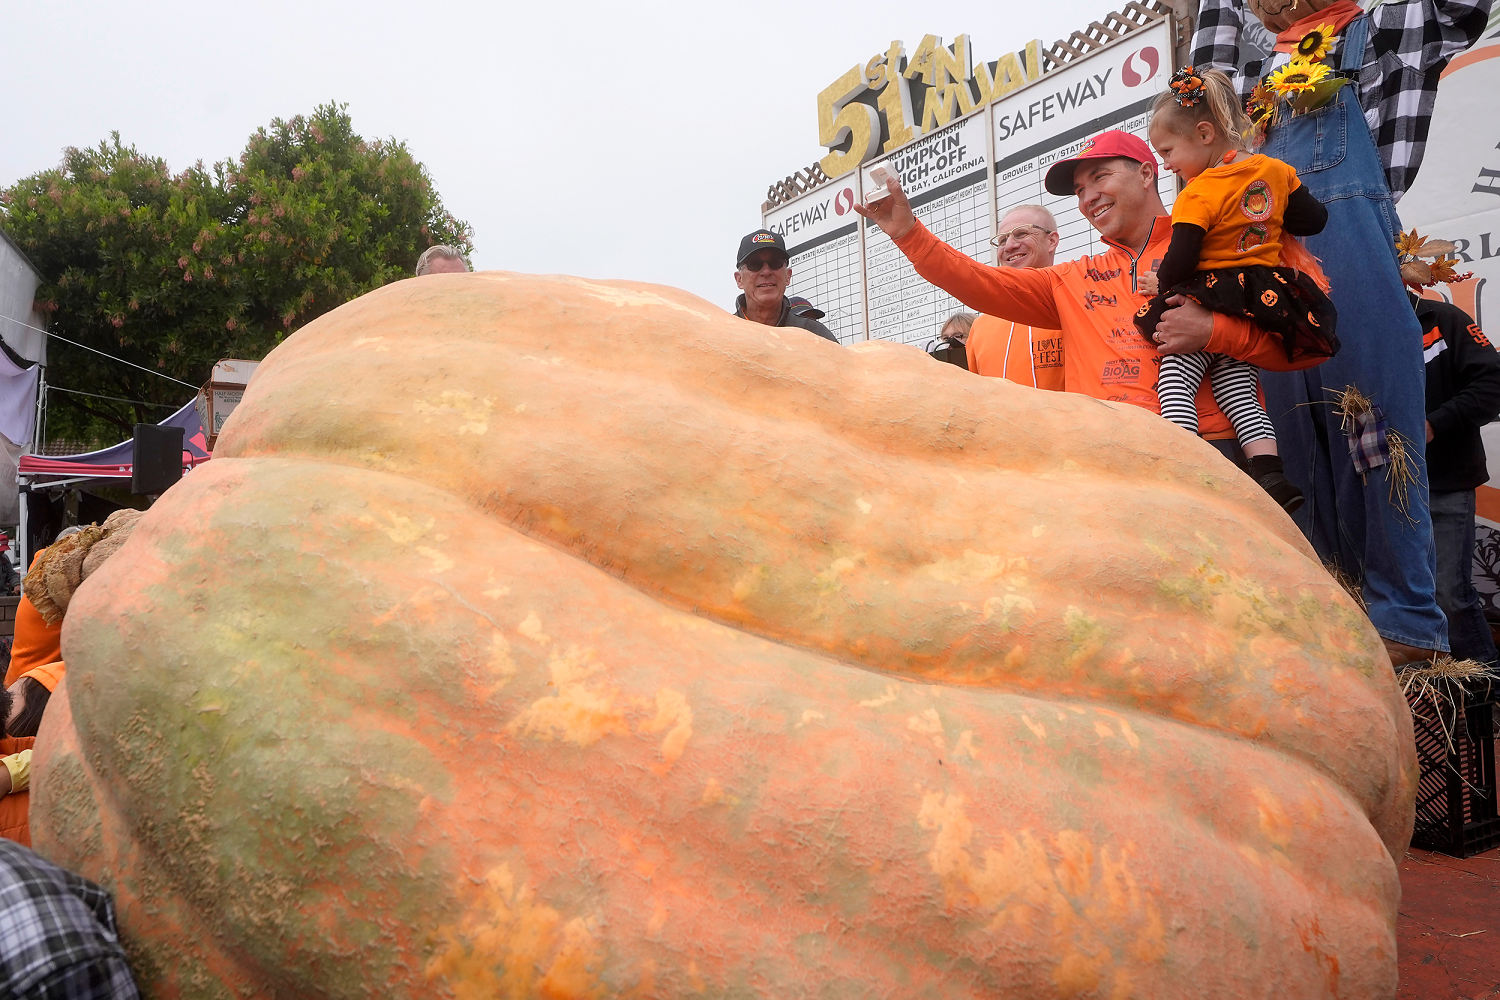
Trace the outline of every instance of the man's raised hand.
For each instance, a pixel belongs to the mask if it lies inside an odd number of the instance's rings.
[[[854,211],[861,216],[874,222],[894,241],[903,237],[915,227],[916,221],[908,199],[896,178],[892,175],[887,182],[888,196],[878,200],[854,206]]]

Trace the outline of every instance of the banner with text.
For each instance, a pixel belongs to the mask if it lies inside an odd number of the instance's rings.
[[[1043,203],[1057,215],[1063,237],[1057,257],[1061,260],[1104,249],[1071,198],[1046,195],[1041,182],[1048,166],[1077,152],[1087,138],[1108,128],[1122,128],[1145,137],[1151,101],[1166,89],[1171,73],[1173,27],[1170,18],[1136,31],[1090,55],[1023,84],[1019,78],[1003,95],[971,114],[932,131],[849,174],[765,214],[765,225],[784,236],[794,261],[790,294],[804,295],[828,314],[823,322],[844,342],[868,338],[933,346],[946,317],[967,307],[923,280],[877,226],[857,224],[852,202],[863,199],[869,168],[883,163],[898,177],[918,216],[937,236],[978,261],[994,262],[989,240],[997,230],[997,216],[1018,204]],[[1166,173],[1158,185],[1167,206],[1175,199],[1175,178]]]
[[[994,135],[993,176],[999,213],[1020,204],[1043,204],[1057,217],[1061,238],[1057,252],[1059,261],[1105,249],[1072,197],[1048,195],[1043,186],[1044,175],[1055,162],[1077,154],[1091,136],[1108,129],[1121,129],[1146,138],[1153,99],[1166,90],[1173,69],[1170,24],[1163,22],[1133,34],[1094,55],[1064,67],[991,106]],[[1175,199],[1176,185],[1173,175],[1164,173],[1157,181],[1164,203],[1169,207]]]
[[[987,187],[986,124],[982,115],[973,115],[897,150],[882,163],[895,174],[911,202],[915,215],[939,238],[976,259],[982,256],[992,232],[986,223],[990,213]],[[907,260],[877,226],[865,224],[866,266],[870,299],[868,338],[920,343],[936,339],[946,317],[965,308],[946,293],[920,278]]]

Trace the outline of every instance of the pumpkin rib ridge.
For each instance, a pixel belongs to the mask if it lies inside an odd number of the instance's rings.
[[[884,666],[862,660],[849,646],[825,646],[768,630],[755,620],[737,618],[720,609],[597,561],[548,532],[522,523],[524,512],[517,509],[508,517],[501,515],[500,522],[525,537],[586,564],[667,605],[791,648],[813,653],[845,665],[882,675],[959,688],[982,687],[1032,695],[1048,690],[1058,692],[1058,678],[1046,675],[1026,677],[1011,673],[971,681],[942,676],[912,664]],[[1072,687],[1063,698],[1108,705],[1122,711],[1133,711],[1142,698],[1164,693],[1147,688],[1125,689],[1097,683],[1085,688]],[[225,459],[229,461],[299,462],[311,468],[336,467],[406,483],[399,472],[346,460],[324,453],[312,460],[260,456]],[[1186,713],[1163,703],[1154,715],[1260,743],[1258,737],[1202,712]],[[1341,780],[1341,774],[1308,748],[1297,743],[1277,739],[1276,744],[1329,776]],[[502,513],[475,501],[471,495],[434,483],[431,487],[488,518]],[[1060,586],[1045,581],[1033,589],[1039,603],[1046,603],[1045,595],[1066,596]],[[1200,679],[1207,703],[1207,692],[1217,686],[1212,676]]]
[[[813,418],[813,410],[835,425],[819,437],[834,443],[846,454],[860,450],[844,437],[853,432],[865,448],[873,441],[898,444],[905,455],[913,450],[912,442],[929,440],[922,436],[892,435],[886,422],[866,427],[859,422],[867,413],[857,407],[827,407],[826,400],[840,396],[853,385],[875,386],[879,393],[869,398],[894,401],[905,415],[903,428],[934,420],[932,394],[914,394],[920,380],[930,374],[925,358],[898,349],[863,352],[864,366],[840,361],[836,370],[783,376],[776,380],[777,393],[763,391],[764,371],[773,371],[790,349],[782,340],[724,317],[722,339],[715,335],[712,344],[692,343],[695,368],[671,352],[665,360],[654,356],[656,352],[632,352],[627,346],[640,338],[629,327],[628,308],[612,311],[581,340],[567,332],[569,325],[562,317],[568,310],[557,306],[570,293],[567,282],[548,283],[548,291],[529,290],[525,295],[508,294],[501,310],[486,309],[480,324],[464,328],[462,353],[454,357],[476,357],[504,352],[508,337],[515,340],[524,365],[504,360],[498,370],[519,391],[540,383],[565,399],[579,398],[577,405],[595,405],[600,397],[596,365],[604,358],[618,363],[609,368],[609,378],[626,383],[634,377],[642,380],[633,387],[610,386],[603,391],[605,400],[651,398],[649,414],[640,420],[642,427],[653,422],[673,426],[679,421],[663,414],[662,391],[652,388],[667,384],[665,395],[679,407],[703,404],[704,397],[733,400],[739,411],[758,412],[748,404],[755,401],[761,411],[773,405],[793,414],[797,422]],[[646,593],[666,595],[671,602],[701,610],[714,619],[799,648],[810,648],[851,661],[846,651],[854,649],[853,662],[875,662],[875,669],[887,670],[908,663],[923,676],[934,677],[931,666],[923,666],[910,650],[891,644],[879,655],[869,656],[857,647],[868,642],[854,630],[834,639],[798,627],[788,640],[787,619],[772,626],[753,612],[720,599],[706,600],[701,579],[691,579],[692,590],[650,574],[651,559],[622,554],[613,542],[619,525],[602,520],[596,529],[580,528],[565,536],[546,530],[549,526],[535,513],[535,506],[513,498],[508,517],[505,503],[497,503],[491,508],[530,538],[547,537],[552,544],[572,552],[591,564],[632,583]],[[1123,444],[1117,436],[1103,435],[1107,444],[1082,449],[1081,461],[1069,462],[1085,471],[1096,468],[1110,477],[1129,471],[1131,484],[1170,482],[1169,495],[1188,497],[1187,485],[1206,480],[1201,474],[1179,475],[1180,470],[1192,468],[1191,450],[1176,429],[1150,414],[1092,406],[1048,397],[1045,419],[1070,427],[1073,440],[1091,437],[1077,427],[1076,410],[1091,413],[1091,422],[1086,430],[1136,421],[1143,434],[1125,436]],[[332,352],[341,350],[350,338],[366,337],[357,312],[335,312],[317,322],[319,336],[292,341],[275,355],[279,366],[264,365],[234,418],[250,417],[274,402],[283,414],[282,419],[260,427],[261,435],[290,433],[291,438],[300,441],[295,406],[288,408],[289,395],[296,395],[298,382],[314,378]],[[1237,523],[1229,538],[1243,533],[1246,516],[1267,530],[1266,539],[1275,539],[1289,558],[1307,554],[1305,541],[1286,518],[1208,446],[1198,442],[1197,449],[1214,468],[1224,470],[1213,479],[1215,507],[1223,510],[1221,524]],[[964,399],[998,404],[987,410],[982,406],[969,407],[975,412],[997,417],[1006,407],[1028,398],[1027,392],[1002,386],[977,385],[978,380],[967,380],[963,393]],[[1396,701],[1391,690],[1380,692],[1386,697],[1375,697],[1375,690],[1357,692],[1353,703],[1338,695],[1349,693],[1346,684],[1341,691],[1337,685],[1324,696],[1328,704],[1354,714],[1360,701],[1376,706],[1383,717],[1392,714]],[[1003,446],[1015,436],[1000,432],[992,447],[968,450],[967,461],[972,462],[993,456],[1014,461],[1031,453],[1039,462],[1046,457],[1035,449],[1007,455]],[[246,443],[254,450],[255,423],[238,423],[226,428],[224,437],[230,454]],[[437,323],[406,328],[401,335],[404,346],[408,337],[429,338],[440,336]],[[1330,760],[1342,761],[1329,772],[1337,774],[1357,773],[1360,764],[1338,753],[1335,745]],[[912,465],[882,454],[876,464],[885,469],[903,468],[910,473]],[[897,563],[889,571],[908,578],[923,569],[919,562],[908,566]],[[506,275],[484,280],[502,285],[510,292],[518,291],[517,279]],[[814,410],[784,405],[798,399],[816,399]],[[1288,615],[1294,611],[1293,601],[1308,601],[1308,595],[1283,597]],[[421,298],[435,308],[438,289],[429,286]],[[501,324],[515,320],[530,324],[511,333],[501,329]],[[773,424],[778,433],[786,433],[787,416],[780,412]],[[1216,706],[1205,706],[1196,717],[1214,721]],[[812,389],[825,377],[838,389],[817,392]],[[1056,474],[1050,487],[1065,493],[1070,487]],[[1372,640],[1363,644],[1371,663],[1379,652]],[[661,492],[660,482],[648,481],[644,497]],[[1152,450],[1152,442],[1170,437],[1172,448]],[[754,363],[758,374],[723,369]],[[919,467],[926,476],[932,468],[932,456],[924,456]],[[292,443],[265,436],[266,446],[282,447]],[[488,304],[481,293],[467,299],[471,305]],[[988,420],[989,430],[1004,429],[1004,420]],[[970,439],[985,427],[975,416]],[[460,310],[469,307],[455,302],[442,304],[442,308]],[[399,456],[399,450],[381,455],[382,463]],[[580,422],[575,419],[547,425],[569,427]],[[1306,670],[1308,680],[1317,682],[1320,671]],[[595,284],[589,287],[600,294],[616,294]],[[1327,587],[1326,574],[1317,566],[1321,586]],[[1175,717],[1183,717],[1181,705],[1169,708]],[[480,390],[487,393],[498,391],[488,382]],[[520,480],[525,482],[524,466],[516,465]],[[1308,642],[1323,642],[1323,636],[1309,635]],[[419,466],[412,465],[402,470],[411,476]],[[952,403],[943,403],[943,413],[952,413]],[[635,571],[644,566],[645,583]],[[826,359],[816,359],[826,368],[833,364]],[[321,442],[309,442],[321,453]],[[303,401],[315,398],[301,391]],[[278,379],[287,383],[277,392]],[[480,370],[480,366],[471,363],[467,368]],[[697,317],[702,311],[685,310]],[[746,394],[747,383],[756,391]],[[449,368],[459,363],[450,357]],[[995,683],[995,677],[986,677],[985,682]],[[501,400],[530,397],[505,397],[502,392]],[[720,422],[734,422],[727,415]],[[594,426],[586,420],[580,427]],[[659,373],[665,366],[668,376]],[[517,433],[526,429],[517,424]],[[564,510],[569,517],[577,512]]]

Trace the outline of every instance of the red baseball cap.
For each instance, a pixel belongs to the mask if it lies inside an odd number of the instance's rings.
[[[1133,134],[1118,130],[1111,130],[1099,134],[1086,142],[1081,150],[1072,157],[1058,161],[1049,168],[1044,180],[1044,188],[1053,195],[1066,196],[1073,194],[1073,179],[1076,168],[1083,161],[1096,159],[1125,158],[1152,166],[1154,179],[1157,175],[1157,161],[1146,142]]]

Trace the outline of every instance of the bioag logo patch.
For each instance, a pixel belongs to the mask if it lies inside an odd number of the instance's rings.
[[[1140,364],[1134,360],[1122,358],[1108,362],[1102,367],[1100,382],[1105,385],[1137,382],[1140,375]]]

